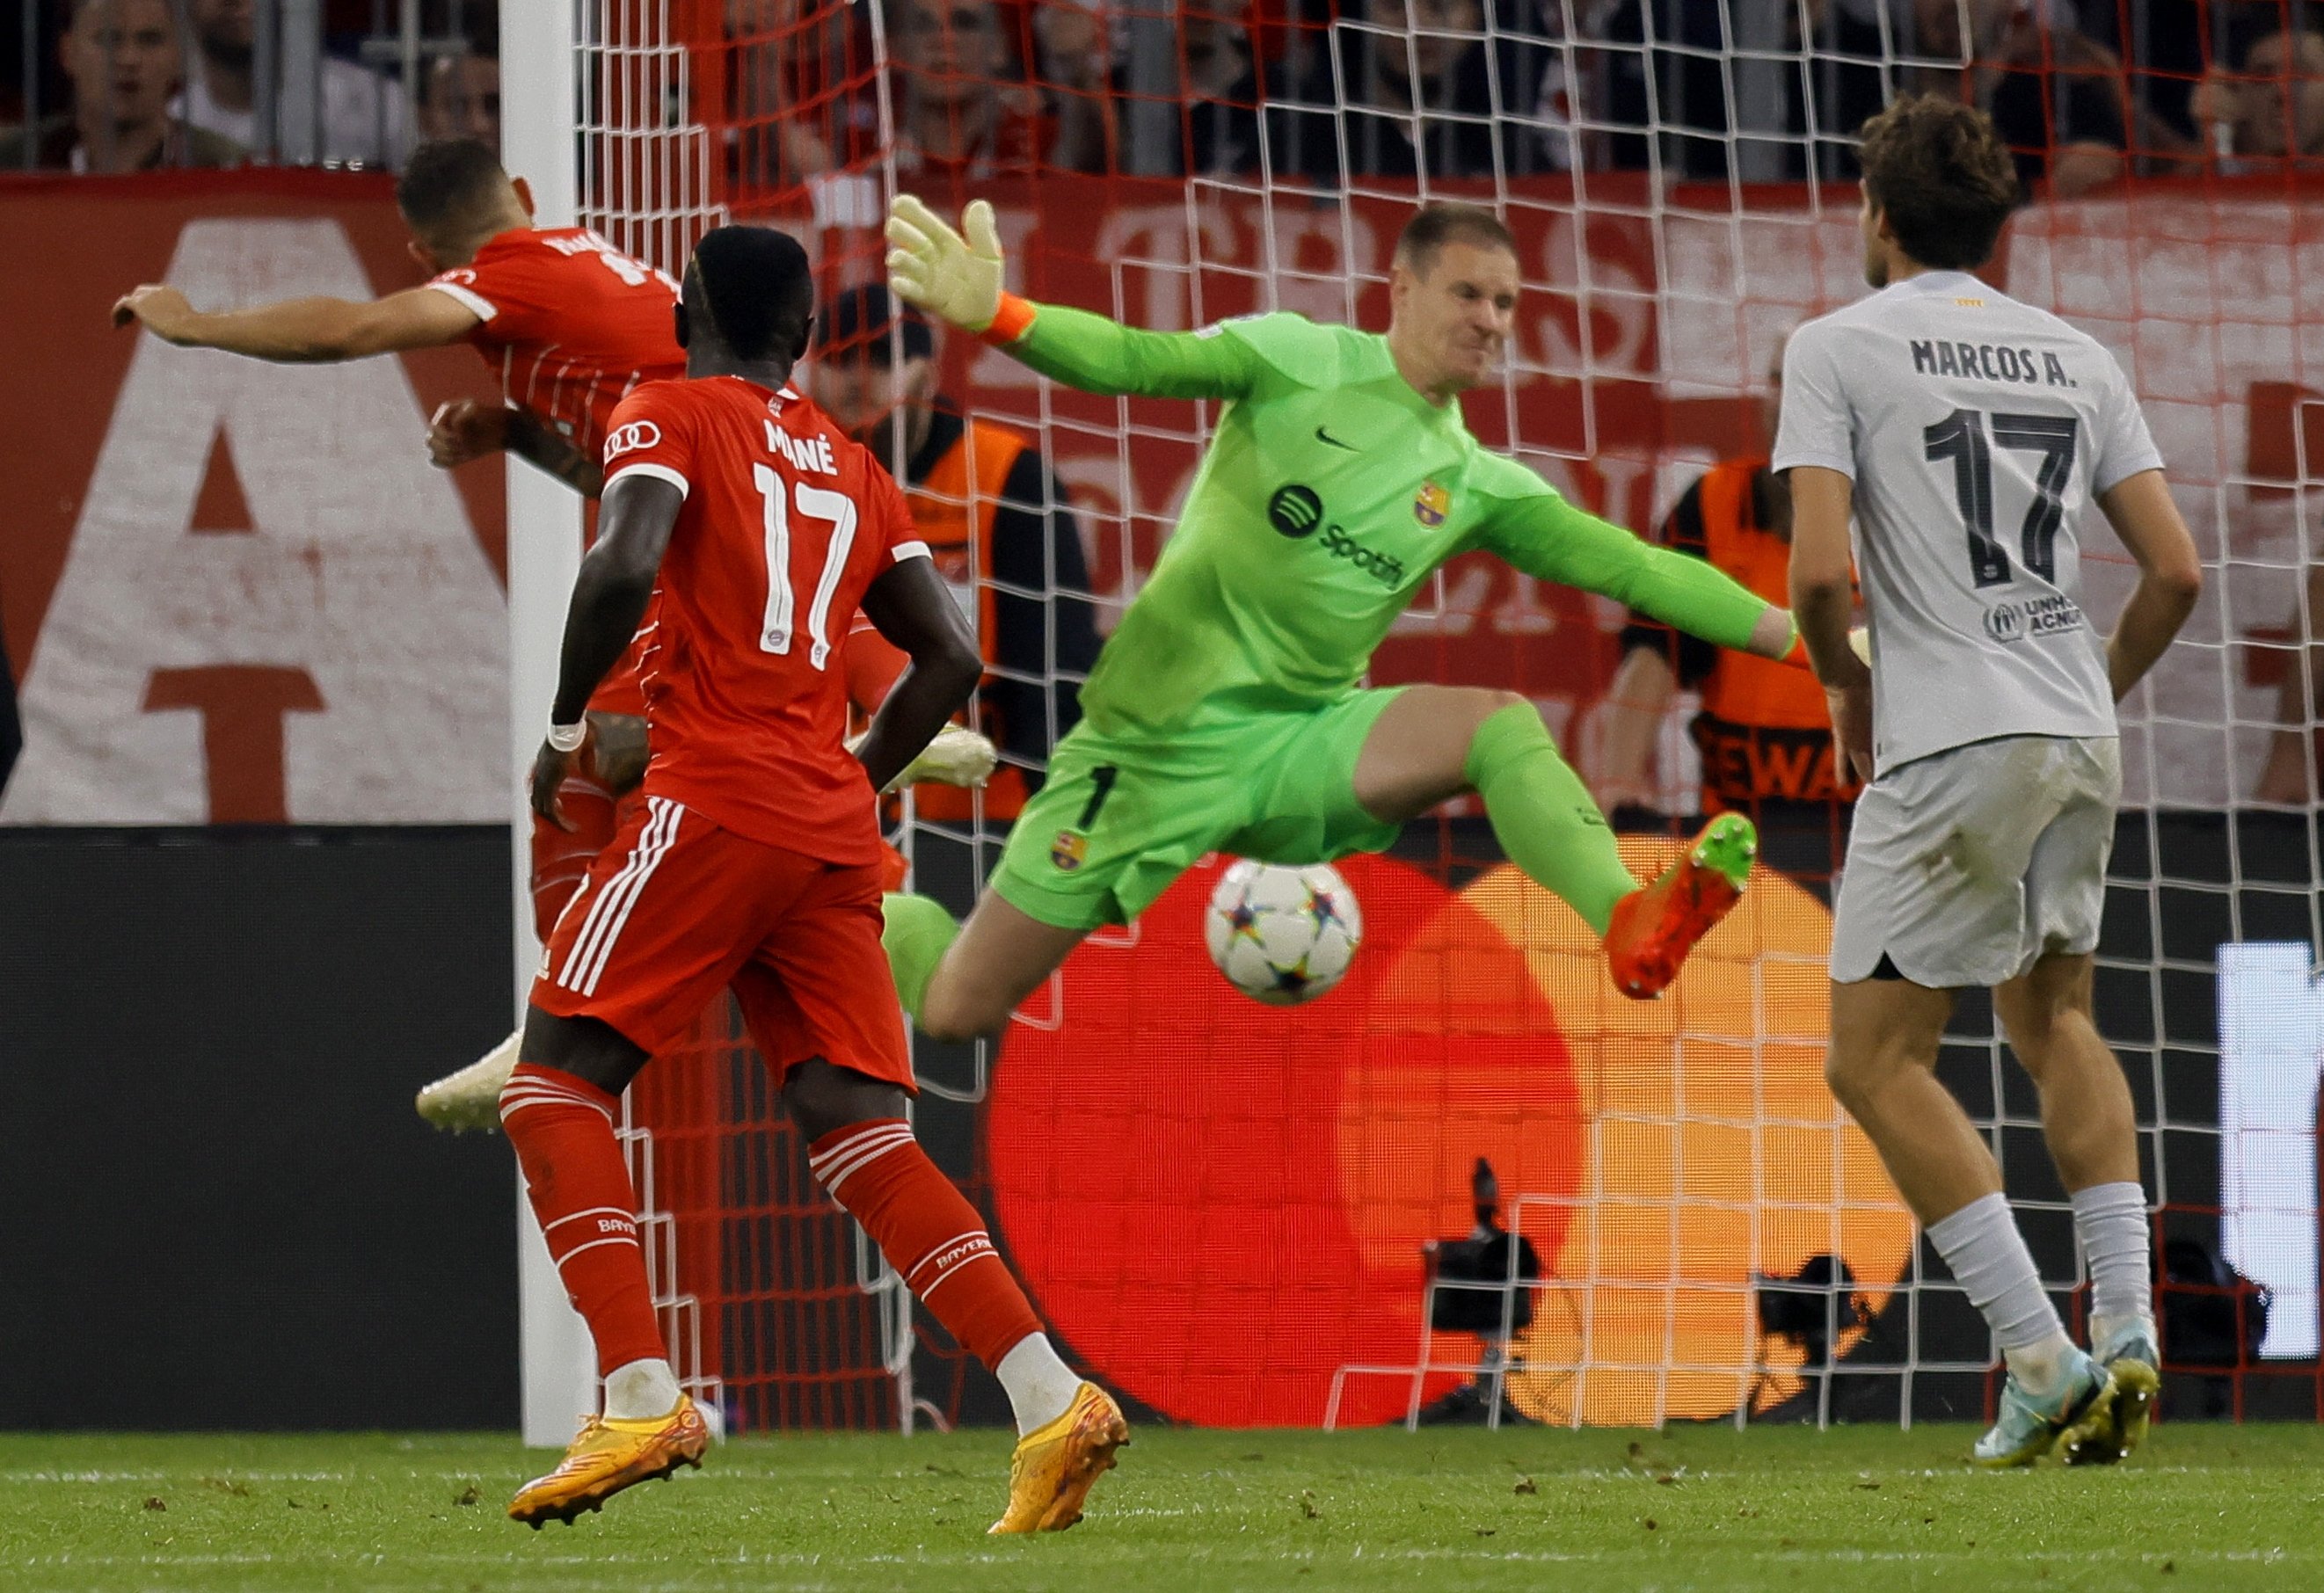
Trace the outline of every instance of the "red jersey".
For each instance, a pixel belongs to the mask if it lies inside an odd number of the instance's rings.
[[[678,289],[663,272],[622,254],[587,228],[513,229],[484,243],[470,264],[442,272],[428,284],[456,299],[481,318],[469,338],[489,364],[498,367],[505,401],[534,411],[586,454],[600,453],[614,407],[639,382],[682,376],[685,355],[675,341],[674,309]]]
[[[842,865],[865,863],[881,856],[872,792],[860,763],[844,746],[848,703],[844,646],[865,590],[898,559],[927,556],[902,493],[888,472],[809,401],[787,387],[777,393],[734,376],[644,383],[619,405],[604,456],[607,487],[628,474],[650,474],[686,493],[659,573],[653,622],[645,633],[642,675],[653,748],[644,791],[671,798],[743,837]]]
[[[427,285],[453,298],[481,318],[468,340],[499,373],[505,401],[535,412],[586,455],[599,455],[615,406],[640,382],[678,378],[684,373],[684,354],[675,342],[674,310],[678,290],[666,274],[618,253],[595,233],[584,228],[523,228],[500,234],[483,244],[470,264],[441,272]],[[634,652],[591,699],[591,708],[608,713],[640,714]]]

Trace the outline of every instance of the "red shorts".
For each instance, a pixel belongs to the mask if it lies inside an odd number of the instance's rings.
[[[532,819],[530,888],[534,912],[536,937],[545,941],[560,913],[597,858],[643,807],[642,795],[635,788],[616,799],[605,787],[581,773],[569,774],[558,790],[559,810],[573,828],[566,831],[536,815]]]
[[[881,941],[883,864],[838,865],[746,839],[666,797],[647,796],[601,854],[558,919],[530,997],[532,1005],[558,1017],[595,1017],[650,1054],[669,1050],[691,1035],[698,1017],[723,987],[733,990],[756,1046],[778,1074],[813,1057],[914,1091],[899,1004]]]

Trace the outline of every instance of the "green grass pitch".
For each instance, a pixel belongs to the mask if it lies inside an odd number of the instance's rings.
[[[821,1437],[733,1442],[714,1450],[705,1470],[632,1490],[574,1526],[527,1531],[502,1515],[512,1487],[554,1458],[495,1436],[0,1436],[0,1588],[33,1589],[409,1589],[437,1593],[629,1593],[720,1588],[837,1590],[1437,1589],[1863,1590],[2324,1589],[2324,1428],[2179,1426],[2160,1429],[2147,1452],[2120,1469],[1974,1474],[1959,1461],[1974,1433],[1964,1428],[1613,1432],[1241,1432],[1140,1430],[1077,1529],[1040,1540],[984,1537],[1005,1490],[1006,1435]]]

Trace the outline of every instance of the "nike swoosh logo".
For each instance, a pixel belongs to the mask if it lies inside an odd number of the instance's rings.
[[[1341,441],[1330,436],[1323,427],[1319,426],[1314,434],[1318,440],[1331,446],[1349,451],[1361,451],[1359,447]]]

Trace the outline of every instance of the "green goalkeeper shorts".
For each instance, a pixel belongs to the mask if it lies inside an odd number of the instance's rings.
[[[1399,692],[1393,688],[1356,692],[1318,710],[1253,714],[1244,723],[1184,741],[1104,734],[1083,722],[1054,749],[1044,785],[1019,814],[991,882],[1006,901],[1037,920],[1063,928],[1089,929],[1134,919],[1203,855],[1215,851],[1280,863],[1312,863],[1388,847],[1402,827],[1367,814],[1354,798],[1353,778],[1359,755],[1376,719]]]

